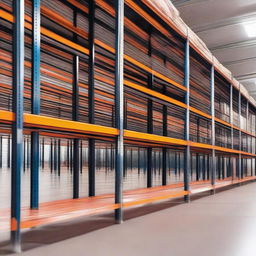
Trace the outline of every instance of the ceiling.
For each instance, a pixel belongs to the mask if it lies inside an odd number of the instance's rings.
[[[232,72],[233,76],[245,86],[251,95],[256,99],[256,0],[172,0],[173,3],[179,11],[181,17],[186,23],[206,44],[210,50],[218,60]],[[246,30],[246,26],[249,33]]]

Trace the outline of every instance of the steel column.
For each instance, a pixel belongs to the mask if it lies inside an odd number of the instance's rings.
[[[215,146],[215,76],[215,72],[213,64],[211,67],[211,114],[212,118],[211,122],[212,128],[212,145]],[[216,179],[216,153],[214,148],[212,151],[212,163],[211,180],[211,184],[214,185],[215,185]],[[213,191],[214,193],[214,190]]]
[[[239,88],[239,95],[238,106],[239,122],[239,128],[241,128],[241,92]],[[241,179],[242,175],[242,163],[241,154],[239,154],[238,163],[238,178]],[[241,136],[242,134],[240,129],[239,132],[239,151],[243,150],[242,149]]]
[[[187,39],[185,46],[185,73],[184,82],[185,86],[187,89],[185,98],[185,102],[187,106],[185,116],[185,140],[189,141],[190,139],[190,113],[189,109],[190,103],[190,46],[189,39]],[[185,191],[189,191],[189,187],[191,166],[191,157],[190,146],[188,145],[185,150],[184,159],[184,189]],[[187,203],[190,200],[189,195],[184,195],[184,199]]]
[[[152,187],[152,148],[148,147],[147,150],[147,171],[147,187]],[[148,100],[147,113],[147,132],[151,134],[153,133],[153,121],[152,123],[153,115],[153,103],[151,99]],[[151,73],[148,77],[148,87],[151,88],[153,87],[153,82],[154,78],[152,74]]]
[[[11,166],[11,138],[9,134],[7,142],[7,167],[10,168]]]
[[[80,144],[80,172],[82,175],[83,169],[83,142],[81,139]]]
[[[79,121],[79,56],[74,56],[73,61],[73,83],[72,104],[72,120],[75,121]],[[71,164],[73,165],[73,198],[78,198],[79,196],[79,183],[80,163],[80,151],[79,153],[80,140],[77,138],[74,139],[73,152],[73,160]]]
[[[167,148],[163,148],[162,153],[162,185],[166,185],[167,183]],[[163,136],[168,136],[168,123],[167,125],[168,111],[167,105],[164,105],[163,108]],[[165,92],[166,91],[166,87],[164,87]]]
[[[115,20],[115,30],[116,34],[115,43],[115,101],[116,126],[119,130],[119,134],[116,141],[116,162],[115,169],[116,167],[115,176],[115,203],[121,206],[115,210],[115,218],[117,223],[121,223],[123,220],[123,212],[122,205],[123,197],[122,193],[123,181],[123,176],[124,154],[124,118],[124,88],[123,84],[124,54],[124,0],[115,0],[115,9],[116,13]]]
[[[2,155],[3,149],[2,151],[3,147],[3,138],[4,137],[0,136],[0,168],[2,168],[2,156],[3,154]]]
[[[32,114],[40,114],[40,0],[33,0],[32,9],[32,108],[31,110]],[[39,137],[39,133],[35,131],[36,132],[31,132],[31,165],[30,163],[31,168],[30,201],[30,209],[38,209],[39,203],[39,179],[40,157],[40,150]],[[29,143],[28,141],[27,147],[29,147]]]
[[[95,140],[93,139],[89,139],[88,144],[88,164],[89,186],[89,196],[95,196],[95,177],[96,163]]]
[[[53,151],[54,149],[53,154],[53,161],[54,171],[58,170],[57,169],[57,142],[55,138],[54,140],[54,144]]]
[[[61,139],[58,139],[57,150],[57,166],[58,176],[60,176],[61,168]]]
[[[44,169],[45,159],[45,140],[43,137],[42,142],[42,148],[41,157],[42,155],[41,159],[42,163],[41,162],[42,169]]]
[[[49,162],[51,173],[53,169],[53,144],[52,139],[51,137],[50,144],[50,157]]]
[[[14,1],[14,15],[15,19],[14,28],[14,35],[13,46],[14,44],[13,55],[14,59],[13,62],[14,66],[13,73],[13,111],[15,114],[15,119],[12,126],[12,161],[11,184],[11,240],[14,252],[21,252],[20,221],[21,193],[21,174],[23,167],[23,102],[24,80],[24,0],[20,0],[18,1]]]
[[[70,151],[69,142],[69,138],[67,141],[66,153],[67,163],[67,167],[69,170],[70,164]]]
[[[152,187],[152,148],[150,147],[148,148],[147,149],[147,187],[149,187],[147,188]]]
[[[152,152],[153,152],[152,148],[147,147],[147,187],[152,187],[152,159],[153,157]],[[153,103],[152,99],[148,99],[147,110],[147,133],[153,134]],[[151,36],[152,32],[152,28],[150,25],[149,32],[148,50],[148,54],[151,58],[152,53]],[[151,90],[153,88],[154,78],[153,74],[151,73],[149,74],[148,75],[148,86]]]
[[[88,104],[89,110],[89,123],[95,124],[95,77],[94,79],[95,73],[95,19],[95,0],[91,0],[89,3],[89,57],[88,85],[89,84],[88,96],[89,106]],[[89,196],[95,196],[95,176],[96,168],[95,139],[89,139],[88,146],[88,151],[89,149],[88,156],[88,172],[89,178],[88,176],[89,182]]]
[[[234,142],[233,135],[234,137],[233,128],[233,87],[231,83],[230,86],[230,116],[231,132],[231,149],[234,149]],[[234,178],[233,171],[232,172],[233,168],[233,162],[231,158],[230,160],[230,165],[229,165],[231,176],[232,174],[232,179]],[[232,159],[232,156],[231,157]]]

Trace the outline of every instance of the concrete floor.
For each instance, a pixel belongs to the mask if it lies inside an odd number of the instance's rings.
[[[180,201],[165,202],[162,204],[156,204],[141,208],[133,209],[125,213],[127,220],[121,225],[114,225],[111,217],[106,215],[104,224],[104,217],[94,219],[94,223],[89,232],[80,235],[66,240],[41,246],[44,242],[43,236],[45,236],[50,227],[39,230],[37,236],[42,236],[41,245],[38,241],[36,248],[28,250],[20,255],[33,256],[52,256],[66,255],[87,256],[144,256],[183,256],[187,255],[194,256],[249,256],[256,255],[256,183],[252,183],[224,191],[211,196],[206,196],[192,200],[190,204],[184,204]],[[82,226],[78,222],[70,227],[66,222],[66,228],[71,233],[77,228],[81,230]],[[52,234],[52,237],[63,236],[64,231],[58,230],[59,226],[51,229],[56,231]],[[100,220],[102,218],[102,227],[99,226]],[[146,211],[151,213],[145,215]]]

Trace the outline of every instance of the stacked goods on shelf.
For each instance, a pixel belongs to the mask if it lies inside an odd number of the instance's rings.
[[[195,114],[191,112],[190,115],[190,140],[196,142],[204,143],[207,144],[211,144],[211,135],[212,131],[211,120],[208,119],[199,115]]]
[[[190,106],[191,106],[209,115],[211,114],[211,90],[210,86],[211,82],[211,67],[207,62],[202,59],[198,53],[196,53],[191,47],[190,54]]]
[[[239,127],[240,122],[239,117],[239,93],[238,91],[234,89],[233,92],[232,111],[233,109],[233,124],[235,127]]]
[[[255,125],[256,127],[255,119],[255,115],[254,108],[252,104],[249,104],[249,117],[247,121],[248,123],[248,129],[247,131],[252,134],[255,135]]]
[[[229,83],[221,77],[221,75],[216,72],[214,77],[215,81],[215,117],[216,117],[226,122],[230,122],[230,83]]]
[[[216,145],[219,146],[227,148],[231,148],[231,131],[230,127],[227,127],[221,124],[216,123],[216,129],[215,127],[216,137]]]
[[[191,162],[191,171],[190,175],[191,177],[191,181],[209,181],[210,179],[210,172],[211,164],[210,166],[211,160],[209,154],[196,153],[192,153]]]
[[[0,105],[1,109],[8,110],[10,111],[12,108],[12,84],[13,70],[12,65],[13,51],[12,47],[13,33],[13,24],[5,20],[1,19],[0,42],[0,83],[1,83],[0,90]],[[12,1],[3,1],[1,4],[1,8],[2,8],[11,14],[12,12]]]

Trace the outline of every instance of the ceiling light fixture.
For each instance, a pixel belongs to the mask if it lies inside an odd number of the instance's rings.
[[[250,37],[256,37],[256,21],[248,23],[243,23],[244,28],[249,38]]]

